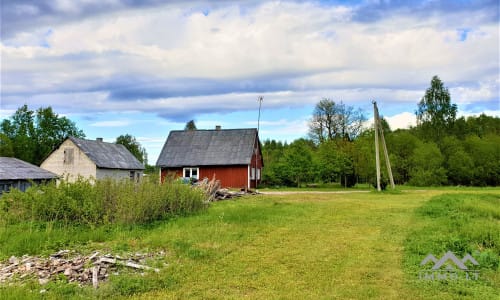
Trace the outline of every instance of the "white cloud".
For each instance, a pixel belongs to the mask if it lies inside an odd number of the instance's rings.
[[[407,129],[411,126],[416,126],[416,117],[414,113],[407,112],[403,112],[392,116],[388,116],[384,117],[389,124],[391,130],[400,129]]]
[[[318,5],[307,2],[285,2],[264,2],[249,6],[243,11],[240,4],[213,4],[208,14],[192,9],[186,4],[169,4],[154,8],[127,10],[90,17],[72,22],[20,33],[1,43],[2,71],[6,79],[2,84],[2,91],[11,97],[26,98],[24,93],[34,93],[27,101],[38,106],[42,102],[55,104],[67,111],[133,111],[156,112],[167,115],[211,112],[215,110],[236,110],[255,109],[250,102],[258,94],[264,94],[269,107],[312,105],[325,96],[351,104],[383,99],[393,102],[414,104],[421,98],[432,76],[437,74],[450,88],[454,100],[461,104],[498,100],[498,24],[483,23],[465,14],[429,16],[396,15],[367,24],[350,20],[356,7]],[[258,93],[224,90],[215,95],[167,96],[158,98],[110,99],[113,92],[121,88],[107,82],[110,78],[131,75],[141,78],[177,79],[182,86],[182,78],[196,78],[226,80],[252,80],[264,83],[273,79],[280,84],[271,91]],[[60,0],[52,4],[56,10],[71,12],[79,7],[70,5],[70,1]],[[457,39],[457,28],[471,28],[465,41]]]

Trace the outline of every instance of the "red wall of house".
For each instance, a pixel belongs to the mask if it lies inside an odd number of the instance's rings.
[[[239,165],[235,166],[199,166],[199,179],[201,180],[206,177],[210,180],[214,177],[221,182],[221,186],[225,188],[246,188],[248,184],[248,166],[244,165]],[[168,169],[162,169],[161,172],[162,182],[168,173],[175,173],[175,176],[182,177],[183,168],[170,168]],[[254,186],[254,182],[252,182],[250,186]]]
[[[201,180],[206,177],[210,180],[215,176],[216,179],[221,181],[221,186],[224,188],[241,188],[243,189],[248,187],[249,170],[247,165],[233,165],[229,166],[199,166],[199,179]],[[258,150],[252,156],[250,168],[255,168],[260,169],[260,174],[262,178],[262,166],[263,168],[260,146],[258,142],[253,146]],[[183,177],[183,167],[180,168],[162,168],[161,173],[161,178],[163,182],[168,173],[174,173],[178,177]],[[255,180],[250,180],[250,188],[255,188]]]

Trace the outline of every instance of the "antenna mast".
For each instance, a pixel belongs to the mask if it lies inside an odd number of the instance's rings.
[[[258,96],[258,97],[257,101],[259,102],[259,106],[258,119],[258,126],[257,131],[259,132],[260,127],[260,123],[261,107],[263,99],[263,96]]]
[[[254,171],[255,187],[255,188],[257,192],[258,180],[259,180],[261,175],[259,170],[258,167],[258,154],[259,156],[258,148],[256,148],[254,149],[255,159],[255,167]],[[258,121],[257,135],[257,139],[258,137],[258,136],[260,128],[260,123],[261,107],[263,99],[263,96],[258,96],[257,102],[258,100],[259,104]],[[256,146],[259,147],[260,147],[260,145]]]

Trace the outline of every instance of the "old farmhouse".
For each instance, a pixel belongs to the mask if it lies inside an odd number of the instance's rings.
[[[100,179],[108,177],[115,179],[120,179],[129,178],[138,182],[142,176],[145,168],[123,145],[104,142],[100,138],[96,140],[86,140],[73,137],[69,137],[54,151],[44,161],[41,165],[41,168],[48,170],[68,179],[68,181],[74,181],[79,177]]]
[[[198,179],[206,178],[211,179],[215,176],[221,183],[223,187],[247,189],[256,187],[261,178],[261,172],[263,165],[261,146],[258,135],[257,129],[232,129],[224,130],[218,127],[214,130],[195,130],[171,131],[164,145],[156,164],[160,169],[162,181],[170,173],[180,177]]]
[[[43,169],[24,161],[10,157],[0,157],[0,195],[4,192],[8,191],[12,188],[16,188],[22,191],[24,191],[33,184],[37,184],[57,178],[57,175],[49,171]]]

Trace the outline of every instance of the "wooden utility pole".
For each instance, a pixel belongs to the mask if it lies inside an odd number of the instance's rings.
[[[374,102],[373,100],[372,102],[374,106],[374,121],[375,145],[376,165],[376,170],[377,190],[381,192],[381,180],[380,161],[379,148],[378,127],[379,129],[378,120],[378,111],[375,100]]]
[[[381,191],[381,177],[380,166],[379,143],[379,137],[378,135],[380,130],[380,132],[386,165],[388,175],[390,180],[391,188],[394,189],[395,187],[389,157],[382,127],[380,123],[378,108],[376,104],[376,101],[372,101],[374,108],[374,118],[375,140],[376,161],[377,189],[379,191]]]

